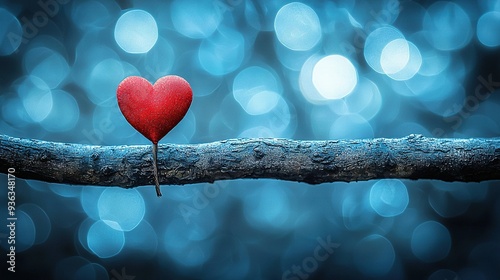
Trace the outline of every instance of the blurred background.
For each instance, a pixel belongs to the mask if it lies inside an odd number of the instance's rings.
[[[391,0],[369,1],[354,0],[322,1],[209,0],[197,1],[75,1],[68,0],[0,1],[0,134],[62,142],[102,145],[151,144],[128,124],[116,106],[116,86],[127,76],[140,75],[152,82],[165,75],[182,75],[192,86],[195,98],[186,118],[159,143],[198,143],[241,137],[274,137],[315,140],[352,138],[401,137],[414,133],[435,137],[498,137],[500,130],[500,52],[500,1],[401,1]],[[498,182],[470,183],[445,183],[437,181],[378,180],[365,182],[312,185],[272,180],[240,180],[181,186],[163,186],[163,198],[157,199],[152,186],[129,189],[63,185],[18,179],[16,186],[17,203],[16,274],[8,273],[5,260],[2,266],[2,279],[80,279],[315,279],[500,279],[500,211]],[[2,225],[0,232],[1,259],[6,260],[8,230]],[[0,213],[5,224],[7,213],[6,188],[2,188]],[[0,182],[7,182],[7,175],[0,174]]]

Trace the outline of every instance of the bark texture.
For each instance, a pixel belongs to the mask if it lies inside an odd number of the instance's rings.
[[[159,180],[161,184],[176,185],[242,178],[268,178],[304,182],[311,184],[339,181],[360,181],[387,178],[414,179],[433,179],[445,181],[455,181],[472,182],[500,179],[500,139],[445,139],[427,138],[420,135],[412,135],[403,138],[391,139],[381,138],[373,139],[313,141],[303,141],[283,139],[236,139],[200,144],[179,145],[175,144],[160,144],[158,150],[158,166]],[[16,168],[16,177],[59,183],[87,185],[131,187],[154,184],[152,146],[97,146],[51,142],[29,139],[23,139],[0,135],[0,172],[7,173],[8,168]]]

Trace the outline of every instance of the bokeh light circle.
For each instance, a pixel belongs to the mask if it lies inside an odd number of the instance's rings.
[[[248,102],[246,108],[245,106],[245,111],[250,115],[260,115],[268,113],[274,108],[278,105],[278,103],[281,98],[281,96],[275,92],[271,91],[261,91],[252,96]]]
[[[423,262],[435,262],[444,259],[449,253],[451,246],[451,237],[447,228],[435,221],[426,221],[417,226],[413,232],[411,239],[411,249],[414,255]]]
[[[244,205],[244,215],[250,226],[262,230],[280,229],[285,225],[291,211],[289,199],[286,193],[282,188],[276,187],[264,187],[266,186],[260,188],[245,198]]]
[[[382,104],[382,100],[380,92],[377,85],[372,81],[361,76],[355,89],[353,92],[344,98],[336,100],[332,100],[329,104],[331,111],[338,115],[358,114],[366,120],[368,121],[377,115],[381,108]],[[326,119],[322,121],[316,119],[312,124],[314,128],[316,125],[319,131],[323,129],[323,122],[328,120]],[[323,136],[318,138],[324,138]]]
[[[142,220],[145,214],[145,205],[143,197],[137,190],[133,189],[109,188],[104,190],[100,196],[98,202],[98,210],[100,219],[113,229],[121,231],[129,231],[134,229]]]
[[[436,187],[432,188],[429,193],[428,200],[429,204],[436,213],[445,218],[449,218],[461,215],[469,208],[471,201],[471,194],[468,190],[471,188],[469,185],[458,183],[454,184],[451,189],[449,183],[441,182],[435,182],[432,184]]]
[[[52,225],[50,219],[45,211],[39,206],[35,204],[31,203],[26,203],[19,206],[17,210],[21,210],[29,216],[33,222],[35,230],[35,235],[34,244],[43,244],[47,240],[50,235],[52,229]]]
[[[423,26],[428,40],[436,49],[446,51],[461,49],[467,44],[468,44],[472,36],[471,22],[468,14],[464,11],[462,7],[457,4],[450,1],[437,1],[428,8],[423,20]]]
[[[422,62],[421,66],[418,72],[419,75],[426,76],[435,76],[441,73],[446,70],[450,63],[451,57],[448,52],[439,51],[431,47],[429,48],[425,48],[420,51]]]
[[[216,76],[225,75],[237,69],[243,62],[245,51],[245,40],[241,33],[235,30],[229,29],[218,29],[211,37],[204,40],[201,44],[198,51],[198,56],[201,67],[209,73]]]
[[[17,220],[15,222],[15,226],[14,230],[18,233],[15,239],[15,249],[16,253],[25,251],[29,249],[34,245],[37,238],[36,233],[36,229],[35,224],[29,214],[22,210],[18,210],[15,212]],[[11,228],[6,227],[10,232]],[[9,222],[6,224],[8,225],[11,223]]]
[[[390,271],[394,264],[395,258],[395,253],[392,243],[386,238],[378,234],[374,234],[364,238],[357,243],[354,249],[353,258],[354,256],[354,261],[358,269],[363,275],[372,277],[377,276],[379,277],[385,275]]]
[[[364,118],[358,114],[349,114],[338,117],[331,126],[329,134],[329,139],[355,139],[372,138],[374,137],[374,133],[372,125]]]
[[[104,2],[104,3],[94,0],[87,1],[82,1],[74,2],[71,12],[71,18],[78,27],[83,30],[87,30],[91,29],[94,30],[98,28],[105,28],[113,20],[115,13],[113,12],[118,12],[119,8],[118,4],[114,2]]]
[[[70,68],[66,59],[62,55],[55,51],[45,47],[35,47],[28,51],[23,58],[23,63],[26,73],[37,77],[41,79],[52,89],[57,88],[68,75],[70,71]]]
[[[132,10],[123,14],[118,20],[115,27],[114,34],[115,39],[118,45],[125,51],[132,54],[147,53],[155,44],[158,38],[158,28],[155,19],[148,12],[141,10]]]
[[[214,229],[213,211],[208,211],[210,208],[206,208],[202,216],[207,217],[205,212],[210,213],[207,220],[199,219],[200,216],[194,217],[196,220],[187,224],[184,219],[180,218],[174,219],[168,224],[164,234],[163,242],[167,253],[176,263],[188,267],[199,266],[205,263],[211,256],[213,252],[211,239],[206,238],[211,234]]]
[[[405,68],[410,58],[410,54],[408,42],[404,39],[395,39],[387,44],[383,49],[381,53],[380,62],[381,67],[385,74],[393,74],[399,72]]]
[[[80,117],[80,110],[77,102],[73,96],[65,91],[61,90],[54,90],[52,93],[53,107],[49,114],[40,123],[44,129],[50,132],[64,132],[73,129],[76,125]]]
[[[376,182],[372,187],[370,191],[370,204],[373,209],[381,216],[386,217],[391,217],[396,216],[402,213],[406,208],[409,202],[408,192],[405,185],[400,180],[394,179],[384,179]]]
[[[405,40],[404,36],[399,30],[394,27],[390,26],[385,26],[376,29],[369,34],[366,39],[363,52],[366,61],[371,68],[378,73],[385,74],[384,70],[381,65],[383,52],[387,45],[394,41],[395,41],[394,47],[400,47],[403,60],[397,63],[402,63],[406,66],[409,56],[404,54],[409,51],[405,49],[409,47],[404,44],[405,41],[401,41],[397,39]],[[391,62],[395,62],[396,60],[392,58],[390,52],[384,52],[384,61],[387,61],[387,65]],[[403,42],[402,46],[399,46],[401,42]]]
[[[367,182],[358,183],[354,186],[358,188],[350,188],[342,193],[342,198],[339,202],[340,206],[340,213],[344,227],[350,231],[366,230],[372,228],[376,218],[378,218],[375,212],[371,208],[368,201],[366,191],[362,191],[361,187],[368,186]]]
[[[144,257],[152,257],[156,255],[158,248],[159,239],[155,230],[148,221],[144,219],[137,227],[130,231],[125,233],[126,245],[127,245],[126,249],[132,249],[136,252],[140,252]]]
[[[114,256],[120,253],[123,248],[125,243],[124,232],[119,230],[114,229],[109,226],[103,220],[97,220],[89,229],[87,235],[87,245],[90,250],[100,258],[109,258]]]
[[[199,39],[206,38],[216,31],[222,19],[222,13],[217,10],[217,4],[211,1],[189,1],[177,0],[172,3],[170,12],[173,24],[176,30],[184,36],[194,39]]]
[[[298,2],[294,2],[285,5],[279,10],[275,17],[274,26],[277,37],[281,44],[290,49],[296,51],[304,51],[309,50],[315,46],[320,41],[322,34],[319,18],[314,10],[305,4]]]
[[[407,41],[409,53],[409,59],[405,66],[397,72],[391,74],[387,73],[388,76],[393,79],[399,81],[403,81],[408,80],[414,77],[419,71],[422,65],[422,57],[419,50],[416,45],[411,42]]]
[[[20,78],[14,84],[18,84],[17,89],[18,94],[22,101],[25,110],[27,114],[33,122],[40,122],[44,120],[50,114],[53,107],[53,101],[52,92],[48,85],[44,81],[39,78],[31,75]]]
[[[21,43],[25,40],[22,28],[20,23],[18,19],[11,13],[7,9],[0,8],[0,38],[3,38],[0,41],[0,56],[6,56],[11,54],[15,52],[19,47]]]
[[[281,82],[277,76],[269,70],[263,67],[257,66],[251,66],[243,70],[234,78],[233,85],[233,97],[246,112],[251,115],[260,115],[268,113],[277,106],[281,97],[279,94],[281,91]]]
[[[144,62],[144,68],[148,74],[152,76],[152,81],[155,81],[162,77],[167,75],[171,72],[175,61],[176,63],[176,57],[173,48],[170,42],[162,37],[160,37],[155,45],[146,55]],[[188,77],[180,75],[187,80],[191,80]]]
[[[492,11],[484,14],[480,17],[477,23],[477,36],[480,42],[484,45],[488,47],[496,47],[500,45],[500,12],[496,11]]]
[[[115,106],[117,104],[116,97],[116,90],[120,82],[127,76],[139,75],[138,70],[133,66],[125,62],[121,62],[119,59],[109,58],[100,61],[93,66],[88,76],[86,76],[86,82],[84,85],[88,92],[87,96],[95,105],[109,107]]]
[[[319,93],[326,99],[340,99],[351,93],[357,84],[358,78],[356,69],[352,63],[346,57],[339,55],[330,55],[319,60],[314,66],[312,74],[312,80],[313,84]]]

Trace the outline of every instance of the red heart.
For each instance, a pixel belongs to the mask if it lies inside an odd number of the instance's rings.
[[[181,77],[172,75],[163,77],[157,80],[155,84],[151,85],[146,79],[136,76],[130,76],[123,80],[119,85],[117,91],[117,98],[120,109],[128,122],[138,131],[155,144],[180,122],[187,112],[192,101],[192,90],[188,82]]]

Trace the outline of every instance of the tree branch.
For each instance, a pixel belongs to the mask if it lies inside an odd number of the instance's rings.
[[[312,184],[339,181],[359,181],[384,178],[427,179],[472,182],[500,179],[500,139],[445,139],[427,138],[420,135],[411,135],[405,138],[391,139],[334,140],[322,141],[298,141],[283,139],[234,139],[202,144],[191,144],[187,145],[165,144],[158,146],[158,170],[161,184],[182,184],[208,182],[218,180],[244,178],[268,178],[304,182]],[[12,167],[16,169],[15,175],[22,178],[69,184],[132,187],[154,184],[152,157],[152,146],[96,146],[49,142],[37,140],[14,138],[0,134],[0,172],[5,173]]]

